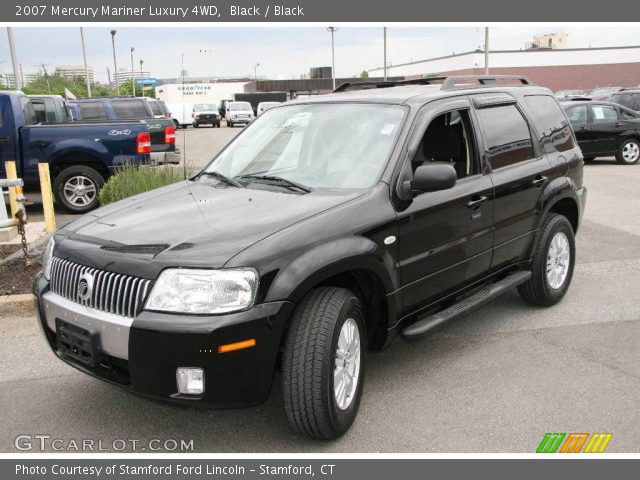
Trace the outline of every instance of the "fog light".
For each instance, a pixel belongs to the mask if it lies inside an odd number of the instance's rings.
[[[177,369],[176,376],[178,392],[181,394],[195,395],[204,393],[204,371],[200,368],[189,368],[179,367]]]

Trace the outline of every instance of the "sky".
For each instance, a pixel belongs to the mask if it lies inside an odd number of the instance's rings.
[[[237,77],[242,76],[253,77],[255,64],[260,63],[257,72],[259,78],[298,78],[312,67],[331,65],[331,36],[325,27],[116,27],[116,49],[118,68],[131,68],[130,47],[134,46],[134,66],[139,70],[139,60],[144,59],[144,69],[157,78],[174,78],[180,75],[182,55],[189,76]],[[480,27],[390,27],[387,31],[388,62],[397,64],[482,48],[484,41],[484,29]],[[43,63],[50,73],[60,64],[83,64],[79,27],[15,27],[14,34],[17,57],[25,73],[38,71]],[[640,28],[624,26],[608,27],[563,27],[518,26],[514,28],[493,26],[490,30],[490,49],[520,49],[537,34],[560,32],[568,34],[569,48],[640,45]],[[335,36],[336,76],[341,77],[358,75],[361,71],[383,66],[383,27],[340,27]],[[89,65],[93,67],[96,81],[107,82],[107,66],[113,71],[113,64],[110,27],[86,27],[84,31]],[[11,72],[11,63],[6,32],[0,32],[0,72]]]

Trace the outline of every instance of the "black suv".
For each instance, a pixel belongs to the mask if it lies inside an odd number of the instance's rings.
[[[235,407],[260,404],[268,397],[276,371],[281,370],[284,406],[293,428],[312,437],[330,439],[344,433],[356,418],[364,383],[367,352],[389,345],[396,336],[417,339],[516,286],[526,302],[547,307],[559,301],[570,286],[575,260],[575,236],[584,207],[583,159],[566,116],[548,89],[533,86],[523,77],[454,77],[392,83],[342,85],[335,94],[300,100],[268,110],[238,136],[200,173],[190,180],[133,197],[93,212],[58,231],[48,247],[43,269],[35,283],[42,326],[50,346],[62,360],[91,375],[151,397],[193,405]]]

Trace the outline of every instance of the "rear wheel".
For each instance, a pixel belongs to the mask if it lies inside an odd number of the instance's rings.
[[[195,128],[199,128],[199,124],[198,123],[194,123],[193,125]]]
[[[366,345],[366,337],[360,300],[350,291],[342,288],[322,287],[313,290],[303,299],[294,313],[285,343],[283,358],[282,378],[285,409],[291,426],[297,431],[313,438],[322,439],[333,439],[347,431],[356,417],[361,398],[364,378],[364,365]]]
[[[637,163],[640,159],[640,142],[635,139],[626,139],[622,144],[616,157],[617,163],[625,164],[629,165]]]
[[[87,166],[78,165],[69,167],[64,169],[56,176],[52,184],[53,192],[56,202],[66,210],[73,213],[85,213],[98,207],[99,203],[98,193],[104,184],[104,178],[94,169]]]
[[[587,163],[592,163],[594,161],[594,157],[584,157],[584,162]]]
[[[175,129],[178,130],[180,127],[180,123],[176,120],[174,118],[173,122],[174,122]]]
[[[568,289],[571,282],[575,261],[575,243],[573,229],[567,218],[561,215],[552,213],[548,215],[541,228],[535,249],[532,264],[532,275],[530,280],[518,287],[519,294],[529,303],[538,306],[550,306],[560,301]]]

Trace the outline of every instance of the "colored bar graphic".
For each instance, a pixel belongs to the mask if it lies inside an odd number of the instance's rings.
[[[589,436],[589,433],[570,433],[567,438],[560,451],[560,453],[579,453],[583,446]]]
[[[566,434],[564,433],[546,433],[538,447],[536,451],[538,453],[556,453],[560,445]]]
[[[591,438],[586,447],[583,453],[604,453],[605,450],[613,435],[612,433],[594,433]]]
[[[545,434],[535,453],[603,453],[614,435],[611,433],[591,433],[580,433],[547,433]],[[558,452],[558,450],[561,444],[563,445]],[[566,441],[562,442],[566,436]],[[586,443],[584,451],[582,449]]]

